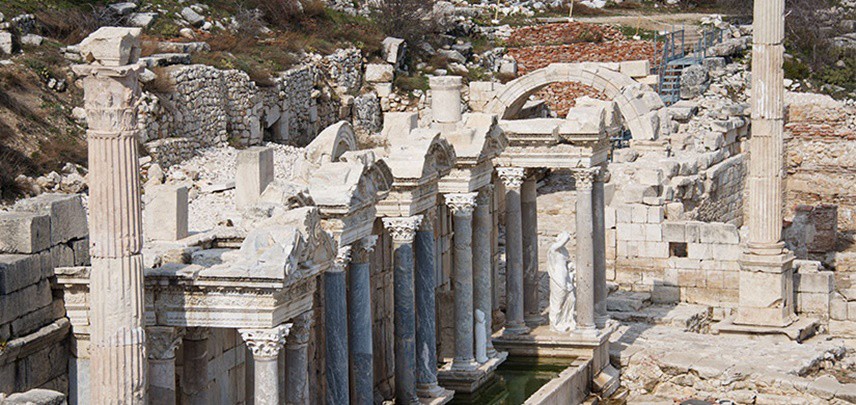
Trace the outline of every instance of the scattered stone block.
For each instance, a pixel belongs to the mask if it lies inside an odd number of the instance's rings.
[[[188,230],[188,190],[186,186],[169,184],[150,187],[147,192],[149,199],[144,211],[145,217],[145,237],[150,240],[171,241],[183,239],[189,235]]]
[[[10,395],[4,399],[3,404],[10,405],[66,405],[66,397],[62,393],[55,391],[44,389],[34,389],[23,393],[15,393]]]
[[[388,37],[382,41],[382,56],[387,63],[399,68],[403,67],[403,63],[406,53],[406,43],[404,39]]]
[[[88,236],[87,217],[79,195],[56,194],[48,193],[32,198],[19,201],[15,206],[15,210],[37,213],[50,216],[50,243],[54,245],[67,242],[71,240],[83,238]]]
[[[50,247],[51,243],[51,221],[49,216],[40,213],[24,212],[0,212],[0,253],[22,253],[26,254],[35,253]]]
[[[185,20],[191,25],[195,27],[199,27],[203,25],[205,21],[204,17],[202,16],[190,7],[186,7],[181,10],[180,16]]]
[[[394,77],[394,69],[392,65],[386,64],[367,64],[365,72],[365,80],[370,83],[389,83],[393,81]]]
[[[21,37],[21,45],[37,46],[41,46],[44,40],[44,37],[34,34],[27,34]]]
[[[631,77],[636,78],[647,77],[650,73],[650,62],[647,60],[639,60],[635,61],[620,62],[620,72]]]
[[[145,12],[143,13],[134,13],[130,15],[128,21],[131,26],[143,28],[147,28],[153,24],[158,15],[157,13],[151,12]]]
[[[132,2],[122,2],[120,3],[116,3],[108,5],[108,9],[112,11],[121,16],[124,16],[129,14],[136,9],[137,5]]]
[[[0,31],[0,53],[10,55],[18,51],[19,47],[20,49],[18,38],[12,33],[8,31]]]
[[[141,28],[109,27],[101,27],[82,41],[78,47],[81,55],[85,61],[106,66],[121,66],[135,63],[139,59],[140,53],[140,42]]]
[[[268,185],[273,181],[274,175],[273,149],[265,147],[252,147],[240,152],[237,157],[236,190],[236,205],[237,209],[242,210],[249,208],[255,204]]]

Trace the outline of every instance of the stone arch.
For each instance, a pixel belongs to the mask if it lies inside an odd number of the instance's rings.
[[[532,94],[553,83],[574,82],[593,87],[616,101],[625,123],[635,139],[653,140],[658,138],[660,126],[659,113],[665,106],[657,93],[648,86],[638,82],[629,76],[611,68],[613,64],[588,63],[555,63],[514,80],[504,85],[487,105],[485,110],[504,119],[510,119],[515,117]]]
[[[306,148],[305,153],[307,160],[318,165],[324,162],[337,162],[345,152],[357,150],[357,143],[355,133],[350,123],[346,121],[339,121],[323,130]]]

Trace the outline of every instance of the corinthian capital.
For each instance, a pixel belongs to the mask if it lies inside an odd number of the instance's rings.
[[[266,358],[276,358],[285,343],[285,339],[289,332],[290,325],[281,325],[277,327],[266,329],[240,329],[239,333],[255,357]]]
[[[180,343],[185,332],[184,328],[156,326],[146,328],[146,339],[148,359],[159,360],[175,359],[175,351]]]
[[[505,167],[501,168],[497,168],[497,173],[502,181],[506,188],[513,189],[519,189],[522,185],[525,178],[525,171],[523,168],[511,167]]]
[[[579,190],[588,190],[592,189],[593,183],[598,175],[600,170],[597,168],[588,168],[584,169],[579,169],[573,170],[573,175],[575,179],[576,183],[576,188]]]
[[[471,215],[476,206],[476,198],[479,193],[462,193],[458,194],[445,194],[445,201],[447,205],[451,210],[454,215]]]
[[[351,245],[348,246],[340,247],[337,252],[333,265],[330,271],[335,272],[344,272],[349,263],[351,258]]]
[[[307,311],[302,314],[297,316],[293,319],[291,328],[288,334],[287,345],[290,347],[305,345],[308,343],[312,326],[315,323],[312,315],[312,311]]]
[[[488,184],[480,190],[476,199],[476,206],[488,206],[491,202],[491,198],[493,194],[494,188],[493,184]]]
[[[415,233],[423,218],[422,214],[413,216],[407,217],[401,217],[383,218],[384,225],[389,231],[395,244],[401,244],[412,243],[415,237]]]

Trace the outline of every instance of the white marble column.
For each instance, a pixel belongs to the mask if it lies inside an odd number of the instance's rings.
[[[524,178],[524,168],[498,168],[497,172],[506,189],[506,325],[503,333],[509,335],[516,335],[528,333],[529,329],[524,322],[524,291],[522,230],[521,207],[521,188]]]
[[[74,71],[83,78],[84,99],[88,128],[87,132],[89,173],[89,229],[91,264],[90,287],[91,353],[91,401],[100,404],[145,404],[148,387],[145,350],[143,264],[141,252],[142,228],[139,169],[137,103],[141,93],[138,78],[144,67],[138,63],[140,29],[103,27],[85,39],[80,45],[81,53],[93,57],[92,64],[74,66]]]
[[[377,236],[368,236],[355,243],[353,247],[349,275],[349,306],[348,327],[350,351],[350,365],[352,388],[352,403],[358,405],[366,404],[371,405],[374,401],[373,346],[372,323],[372,298],[370,259],[378,238]]]
[[[435,297],[436,279],[436,255],[434,225],[436,218],[436,207],[426,212],[415,237],[415,277],[416,325],[417,329],[416,334],[417,393],[420,398],[436,398],[449,393],[438,385],[437,374],[436,333],[436,302]]]
[[[339,247],[338,253],[333,265],[324,275],[325,348],[325,374],[327,383],[326,392],[327,403],[336,404],[346,404],[350,402],[349,374],[348,323],[346,284],[346,277],[345,270],[350,262],[351,246]]]
[[[286,405],[303,405],[309,403],[309,371],[308,346],[311,330],[314,323],[313,311],[308,311],[292,319],[292,324],[285,347],[286,353],[285,390]]]
[[[395,396],[397,404],[415,404],[419,402],[416,392],[416,357],[415,336],[416,332],[414,282],[414,240],[416,231],[422,220],[422,215],[407,217],[383,218],[384,227],[389,231],[393,241],[394,321],[395,385]]]
[[[606,302],[607,295],[606,278],[606,252],[605,229],[605,205],[604,184],[608,179],[608,171],[604,168],[600,168],[598,172],[594,178],[592,190],[593,210],[593,232],[594,276],[595,322],[598,328],[605,328],[608,317]]]
[[[180,403],[191,405],[204,405],[209,404],[208,391],[208,339],[210,335],[210,328],[192,327],[187,329],[182,341],[183,353],[183,368],[181,382],[182,399]]]
[[[458,76],[429,77],[429,84],[431,92],[431,109],[433,120],[433,126],[444,131],[454,130],[462,118],[461,99],[462,78]]]
[[[173,405],[177,403],[175,356],[175,351],[181,342],[185,329],[173,327],[156,326],[147,328],[147,353],[149,365],[148,370],[148,378],[149,386],[148,399],[151,404]]]
[[[537,179],[533,176],[528,176],[524,181],[521,188],[521,218],[524,276],[524,317],[526,325],[531,328],[536,327],[544,322],[544,318],[541,316],[539,294],[538,249],[537,193]]]
[[[572,172],[575,178],[577,195],[576,206],[576,253],[575,257],[576,271],[576,305],[575,309],[577,324],[575,332],[585,336],[596,336],[596,327],[594,313],[594,293],[595,286],[594,263],[593,204],[592,191],[594,178],[598,169],[577,169]]]
[[[281,325],[277,327],[266,329],[240,329],[239,333],[253,355],[254,367],[254,405],[278,405],[280,400],[280,381],[278,359],[279,352],[283,347],[291,325]]]
[[[472,248],[473,228],[473,214],[477,193],[465,193],[461,194],[445,194],[446,203],[453,215],[453,226],[454,232],[453,239],[454,255],[453,278],[453,287],[455,306],[455,354],[452,365],[452,370],[473,370],[478,367],[474,357],[474,315],[473,292],[473,253]]]
[[[745,325],[779,327],[787,326],[795,320],[793,297],[793,255],[785,250],[782,235],[784,128],[783,44],[785,23],[784,16],[785,0],[770,0],[754,4],[751,108],[752,116],[751,137],[749,142],[750,154],[747,187],[749,191],[749,236],[746,250],[740,261],[741,266],[739,296],[739,303],[734,322]]]
[[[476,200],[476,206],[474,214],[472,252],[473,250],[473,290],[474,308],[485,314],[486,351],[489,357],[493,357],[497,354],[492,343],[492,318],[493,298],[492,285],[492,251],[491,242],[493,227],[491,208],[493,189],[493,185],[488,185],[480,191]]]

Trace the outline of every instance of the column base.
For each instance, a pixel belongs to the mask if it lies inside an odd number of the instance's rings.
[[[475,370],[479,367],[479,363],[475,359],[469,360],[458,360],[456,359],[452,361],[451,370],[456,371],[471,371]]]
[[[512,336],[525,335],[529,333],[531,329],[524,325],[507,325],[503,330],[502,335],[507,336]]]
[[[443,387],[456,391],[454,392],[470,393],[474,392],[493,377],[496,368],[506,360],[508,355],[507,353],[501,352],[498,357],[489,359],[486,363],[478,365],[476,369],[467,371],[455,370],[450,362],[439,370],[438,375],[438,381]]]
[[[547,321],[545,317],[541,315],[536,315],[538,316],[532,316],[525,318],[524,324],[531,329],[535,328],[546,323]]]
[[[430,384],[417,384],[417,393],[420,403],[426,405],[440,405],[448,402],[454,397],[454,392],[440,386],[436,383]]]
[[[795,256],[789,252],[782,252],[772,255],[757,254],[757,249],[750,249],[740,257],[739,304],[732,322],[738,325],[783,328],[793,323],[798,319],[794,312],[793,275],[792,264]]]

